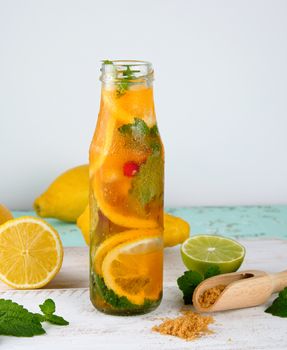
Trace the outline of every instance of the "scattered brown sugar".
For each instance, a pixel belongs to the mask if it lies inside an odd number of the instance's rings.
[[[206,334],[212,333],[213,332],[207,328],[210,323],[214,323],[213,317],[209,316],[204,316],[194,312],[190,311],[181,311],[182,315],[174,319],[167,318],[159,325],[152,328],[153,331],[158,332],[163,335],[170,335],[179,337],[186,340],[193,340]]]
[[[207,308],[214,304],[225,288],[226,286],[221,284],[214,287],[207,289],[199,298],[199,303],[203,308]]]

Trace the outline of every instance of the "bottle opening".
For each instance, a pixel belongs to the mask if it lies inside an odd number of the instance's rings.
[[[118,83],[122,83],[123,81],[128,82],[142,83],[147,81],[151,82],[153,79],[153,68],[151,63],[146,61],[130,60],[112,60],[114,61],[107,60],[102,61],[101,74],[100,80],[105,83],[109,82]]]

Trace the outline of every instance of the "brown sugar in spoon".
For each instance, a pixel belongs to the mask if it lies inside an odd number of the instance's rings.
[[[253,270],[244,271],[224,274],[212,277],[205,280],[198,285],[193,294],[193,305],[198,312],[210,312],[244,308],[255,306],[265,303],[273,293],[280,291],[287,286],[287,270],[276,274],[269,274],[263,271]],[[200,302],[200,299],[205,291],[223,284],[225,287],[213,304],[208,307],[203,307]]]

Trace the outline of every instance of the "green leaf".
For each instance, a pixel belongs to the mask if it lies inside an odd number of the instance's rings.
[[[0,299],[0,335],[7,335],[21,337],[31,337],[37,335],[45,334],[45,330],[43,329],[38,317],[33,314],[23,307],[23,306],[11,301],[11,300]]]
[[[45,321],[49,322],[49,323],[62,326],[69,325],[69,322],[64,319],[63,317],[51,314],[49,314],[45,316]]]
[[[119,132],[123,134],[124,135],[126,135],[134,137],[136,139],[141,138],[148,135],[149,133],[149,128],[143,119],[135,118],[133,123],[122,125],[122,126],[118,128]]]
[[[286,299],[287,301],[287,287],[285,288],[281,291],[280,290],[279,297],[282,299]]]
[[[123,80],[118,84],[118,86],[116,91],[116,95],[118,98],[124,95],[126,92],[128,88],[129,83],[127,82],[129,81]]]
[[[159,134],[159,132],[157,124],[154,125],[154,126],[150,128],[150,135],[153,136],[158,136]]]
[[[139,70],[134,70],[130,69],[130,66],[126,66],[126,70],[125,70],[122,72],[123,76],[127,78],[127,79],[131,79],[131,80],[135,78],[134,73],[137,73],[141,71]]]
[[[109,60],[103,60],[103,62],[102,60],[103,64],[109,65],[113,65],[113,62]]]
[[[55,311],[55,302],[51,299],[47,299],[43,304],[39,306],[44,315],[37,313],[31,313],[21,305],[18,304],[10,300],[0,299],[0,335],[7,335],[21,337],[31,337],[37,335],[45,334],[46,333],[41,324],[44,320],[53,324],[61,325],[65,325],[70,324],[61,317],[53,314]]]
[[[55,315],[54,314],[56,310],[55,302],[51,299],[47,299],[42,305],[39,305],[40,308],[44,315],[39,315],[38,317],[40,317],[42,316],[41,321],[41,322],[45,321],[56,325],[67,325],[70,323],[63,318],[63,317]]]
[[[192,299],[193,293],[195,289],[203,280],[203,276],[199,273],[195,271],[185,271],[183,275],[177,279],[177,283],[179,288],[183,293],[183,297],[185,305],[186,304],[192,304]]]
[[[54,301],[52,299],[48,299],[41,305],[39,305],[40,308],[44,315],[50,315],[54,313],[56,309]]]
[[[141,71],[139,70],[132,70],[129,65],[127,65],[125,70],[123,71],[122,72],[123,77],[118,85],[118,87],[116,93],[117,97],[120,97],[124,95],[128,89],[130,84],[132,80],[136,79],[136,78],[133,73],[137,73]]]
[[[159,199],[163,196],[163,180],[164,166],[164,162],[160,154],[151,154],[145,163],[141,165],[139,171],[132,181],[132,187],[129,193],[139,201],[142,206],[144,206],[151,202],[152,200]]]
[[[220,273],[220,268],[216,265],[212,266],[209,266],[205,272],[204,277],[204,279],[206,279],[220,274],[221,272]]]
[[[269,313],[275,316],[286,318],[287,316],[287,287],[280,292],[278,297],[273,301],[272,305],[268,307],[265,311],[267,313]]]

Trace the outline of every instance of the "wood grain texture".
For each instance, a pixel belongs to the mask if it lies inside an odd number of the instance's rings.
[[[182,303],[182,296],[176,285],[176,279],[185,270],[179,254],[179,247],[165,250],[164,298],[162,303],[158,309],[148,315],[129,317],[118,317],[101,314],[93,308],[89,300],[89,292],[87,288],[82,288],[88,285],[88,252],[86,248],[65,248],[65,263],[60,273],[47,289],[32,291],[26,291],[4,290],[1,284],[0,298],[8,298],[23,304],[32,311],[37,311],[37,306],[47,298],[53,298],[56,303],[58,313],[70,321],[70,325],[66,327],[51,326],[45,323],[46,335],[29,339],[6,337],[0,337],[0,348],[6,350],[31,349],[52,350],[50,349],[117,350],[183,350],[187,349],[222,350],[261,350],[266,349],[287,350],[287,338],[286,334],[287,320],[264,313],[264,309],[270,304],[271,300],[265,305],[247,309],[215,313],[215,324],[210,327],[215,333],[190,343],[174,337],[160,335],[151,331],[152,326],[161,322],[161,318],[178,316]],[[242,240],[241,243],[247,248],[247,255],[241,270],[252,269],[264,270],[272,273],[286,269],[287,261],[287,241],[281,240]]]

